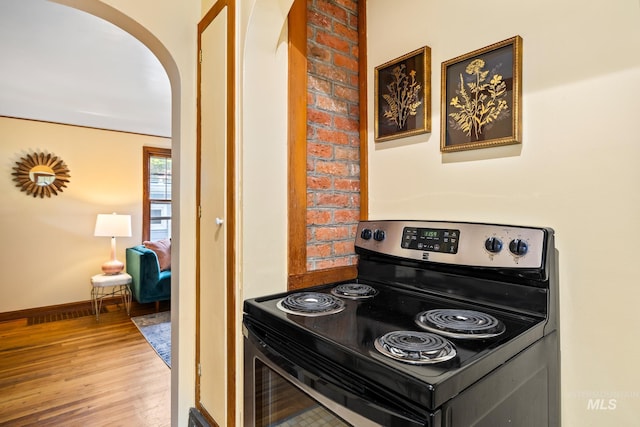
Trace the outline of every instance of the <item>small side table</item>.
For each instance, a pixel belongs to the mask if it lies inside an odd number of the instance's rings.
[[[92,288],[91,293],[92,307],[96,315],[96,321],[99,321],[99,316],[104,298],[112,296],[120,296],[125,307],[128,315],[130,315],[130,307],[132,299],[131,291],[129,286],[132,282],[132,277],[126,273],[113,274],[115,275],[98,274],[91,277],[91,282]]]

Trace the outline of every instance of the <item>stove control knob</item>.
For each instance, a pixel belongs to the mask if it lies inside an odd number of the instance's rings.
[[[366,228],[361,231],[361,238],[365,240],[369,240],[371,239],[373,234],[371,229],[368,229]]]
[[[373,234],[373,236],[374,240],[379,241],[381,241],[385,239],[385,234],[384,230],[375,230]]]
[[[524,240],[520,239],[515,239],[510,242],[509,247],[510,252],[515,255],[520,256],[521,256],[525,255],[528,251],[528,246],[526,242]]]
[[[501,251],[503,246],[503,242],[498,238],[494,237],[490,237],[486,239],[485,244],[485,249],[491,253],[497,253]]]

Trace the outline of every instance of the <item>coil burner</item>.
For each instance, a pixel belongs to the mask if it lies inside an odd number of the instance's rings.
[[[313,292],[301,292],[291,294],[277,302],[276,306],[281,310],[290,314],[305,316],[320,316],[334,314],[344,310],[345,306],[344,302],[338,298],[329,294]]]
[[[347,284],[342,284],[335,287],[331,290],[331,293],[336,296],[351,299],[366,299],[374,297],[379,292],[371,286],[363,284],[357,283],[345,283]]]
[[[490,315],[482,312],[471,310],[443,309],[435,309],[422,312],[417,315],[415,320],[417,325],[426,330],[452,338],[471,339],[483,339],[495,337],[503,333],[507,329],[501,321]]]
[[[456,354],[455,346],[448,340],[435,334],[425,332],[403,331],[392,331],[376,339],[374,343],[375,348],[381,353],[396,360],[416,365],[440,363],[453,358]]]

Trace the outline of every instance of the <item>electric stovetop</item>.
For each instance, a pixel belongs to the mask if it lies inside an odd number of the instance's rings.
[[[292,352],[287,356],[295,358],[298,353],[302,363],[312,371],[316,365],[323,371],[330,367],[338,378],[358,377],[367,384],[393,394],[400,394],[416,400],[417,405],[434,409],[542,337],[543,318],[498,309],[469,302],[385,284],[366,282],[379,292],[373,297],[361,300],[343,299],[345,308],[337,313],[311,317],[283,312],[277,305],[285,296],[305,292],[328,294],[338,284],[333,284],[244,301],[245,325],[261,329],[263,341],[277,340],[277,346]],[[391,331],[424,331],[415,321],[417,313],[434,309],[455,309],[481,311],[499,320],[505,327],[504,332],[495,337],[483,339],[447,338],[455,346],[456,356],[444,362],[418,365],[389,358],[376,349],[374,344],[377,338]]]

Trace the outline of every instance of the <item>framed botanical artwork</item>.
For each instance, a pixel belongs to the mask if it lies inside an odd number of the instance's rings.
[[[455,58],[442,63],[441,98],[441,152],[447,152],[482,148],[521,143],[522,137],[521,121],[522,117],[521,99],[522,93],[522,37],[516,36]]]
[[[375,68],[375,141],[380,142],[427,132],[431,132],[431,52],[430,47],[425,46]]]

